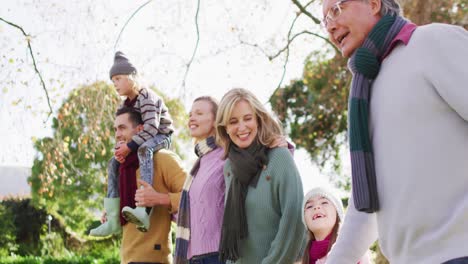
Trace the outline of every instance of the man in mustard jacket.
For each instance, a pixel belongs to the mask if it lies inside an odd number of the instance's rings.
[[[150,227],[148,232],[140,232],[135,224],[129,222],[122,226],[123,231],[121,251],[121,263],[171,263],[172,259],[171,254],[172,244],[170,231],[172,214],[177,213],[182,189],[187,173],[184,169],[180,159],[175,153],[164,149],[157,152],[154,156],[153,161],[157,164],[154,174],[153,186],[139,179],[139,171],[136,172],[138,183],[144,187],[136,191],[135,200],[135,206],[153,207],[152,213],[150,217]],[[143,127],[141,117],[138,112],[130,108],[123,108],[117,112],[115,122],[116,139],[120,142],[129,140]]]

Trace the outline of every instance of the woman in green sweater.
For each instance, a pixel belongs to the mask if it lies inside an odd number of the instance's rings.
[[[229,260],[235,263],[259,263],[266,264],[274,263],[289,264],[298,259],[305,232],[301,220],[301,207],[303,192],[301,180],[293,158],[286,148],[267,148],[274,140],[282,134],[281,126],[250,91],[243,89],[232,89],[222,98],[216,120],[216,129],[218,144],[223,147],[225,160],[224,173],[227,193],[220,246],[220,258],[224,261]]]

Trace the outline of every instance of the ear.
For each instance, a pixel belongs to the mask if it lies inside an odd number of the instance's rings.
[[[139,124],[136,128],[137,132],[141,132],[142,131],[144,127],[143,124]]]
[[[380,13],[382,5],[382,0],[369,0],[369,4],[371,8],[371,13],[375,16],[380,16]]]

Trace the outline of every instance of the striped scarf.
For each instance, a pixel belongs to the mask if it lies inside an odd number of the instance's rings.
[[[197,143],[195,147],[195,152],[198,158],[184,184],[182,192],[181,197],[178,213],[177,223],[176,238],[176,243],[174,259],[174,263],[177,264],[188,263],[187,256],[188,248],[190,237],[190,202],[189,193],[190,187],[200,167],[200,161],[203,156],[217,148],[217,146],[215,143],[215,138],[211,136]]]
[[[348,66],[353,75],[349,103],[349,128],[352,174],[353,197],[356,210],[371,213],[379,210],[379,201],[377,191],[373,152],[370,140],[368,124],[370,96],[372,83],[379,73],[382,57],[390,48],[390,44],[400,31],[404,25],[409,22],[399,16],[392,16],[386,15],[381,18],[373,28],[367,37],[362,46],[355,51],[348,62]]]

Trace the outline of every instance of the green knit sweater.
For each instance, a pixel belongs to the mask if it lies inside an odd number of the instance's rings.
[[[286,148],[277,148],[270,150],[268,155],[269,159],[269,163],[264,169],[261,174],[256,188],[249,187],[245,204],[248,227],[248,237],[240,244],[240,259],[235,263],[256,264],[266,264],[277,263],[286,264],[293,263],[299,256],[305,232],[304,227],[301,221],[301,206],[303,194],[302,182],[292,156]],[[224,173],[227,191],[229,189],[232,177],[231,165],[229,159],[225,162]]]

